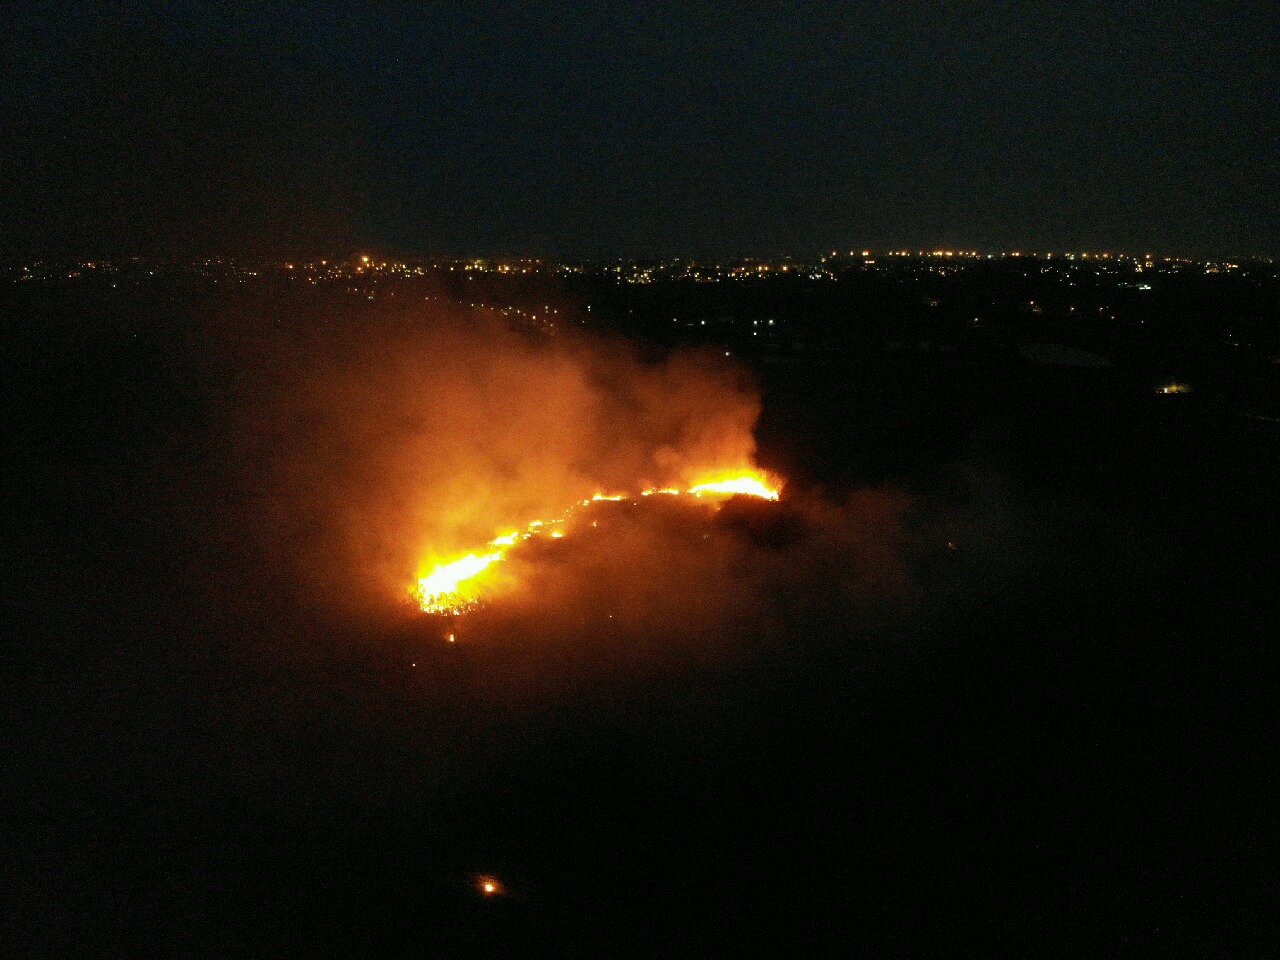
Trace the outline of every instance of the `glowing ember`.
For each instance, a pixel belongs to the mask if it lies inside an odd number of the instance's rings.
[[[521,541],[548,533],[553,540],[565,537],[564,530],[546,528],[557,527],[570,517],[576,508],[570,508],[562,517],[552,520],[534,520],[527,525],[526,532],[501,535],[490,541],[491,553],[469,553],[457,559],[436,565],[427,575],[420,578],[411,593],[415,602],[425,613],[457,615],[475,607],[480,601],[481,575],[494,564],[503,559],[507,551]],[[751,496],[771,500],[779,500],[779,489],[763,474],[754,471],[701,481],[685,490],[673,487],[648,489],[641,492],[641,496],[661,495],[674,496],[690,495],[700,499],[711,497]],[[577,507],[589,507],[595,502],[632,500],[627,495],[597,493],[590,498],[579,501]]]

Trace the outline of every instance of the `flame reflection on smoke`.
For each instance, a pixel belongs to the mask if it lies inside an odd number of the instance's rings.
[[[544,542],[569,544],[576,534],[568,513],[640,499],[642,491],[686,492],[752,471],[760,396],[748,370],[706,352],[679,350],[655,359],[623,340],[587,334],[540,338],[443,307],[405,304],[370,316],[325,318],[282,341],[272,336],[236,345],[227,363],[237,371],[234,423],[237,463],[246,464],[244,482],[253,489],[252,543],[274,567],[303,603],[357,616],[400,619],[410,583],[417,599],[461,592],[445,610],[471,603],[475,586],[505,598],[524,589],[530,577],[508,556],[534,533]],[[462,566],[418,588],[441,565],[467,560]]]

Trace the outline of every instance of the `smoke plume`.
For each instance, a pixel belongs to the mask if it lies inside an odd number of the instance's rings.
[[[371,326],[340,324],[255,354],[259,370],[241,407],[237,444],[250,468],[260,534],[273,544],[289,545],[282,557],[321,604],[399,604],[424,562],[483,545],[499,533],[554,515],[597,492],[626,492],[685,483],[699,471],[737,469],[752,462],[759,397],[742,371],[709,352],[684,352],[647,362],[625,343],[587,336],[536,338],[483,319],[437,310]]]

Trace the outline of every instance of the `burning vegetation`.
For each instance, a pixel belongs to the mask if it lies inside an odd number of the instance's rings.
[[[483,552],[471,552],[457,558],[432,564],[424,575],[419,577],[411,592],[413,599],[425,613],[457,615],[475,607],[491,584],[485,574],[514,547],[523,541],[544,535],[557,539],[564,536],[563,525],[580,511],[602,501],[613,502],[634,500],[625,494],[597,494],[581,500],[554,520],[533,520],[524,530],[499,535],[490,540]],[[649,488],[641,491],[640,496],[694,497],[717,505],[729,497],[744,496],[776,501],[780,494],[780,484],[760,471],[752,469],[725,476],[703,477],[685,489],[677,487]]]
[[[485,603],[547,599],[546,578],[551,578],[558,605],[578,603],[567,561],[608,565],[610,552],[626,567],[650,566],[647,551],[665,549],[654,530],[622,520],[617,510],[655,519],[682,504],[703,515],[734,499],[764,504],[778,499],[781,482],[755,466],[754,428],[761,406],[750,372],[715,351],[678,350],[656,356],[617,338],[580,333],[546,337],[509,327],[493,318],[435,303],[380,306],[355,318],[308,326],[296,335],[252,343],[234,370],[247,391],[239,417],[244,434],[238,458],[265,471],[249,477],[259,497],[254,519],[265,525],[255,538],[306,605],[341,608],[360,617],[400,619],[406,609],[453,616]],[[680,559],[664,555],[651,565],[659,577],[679,567]]]

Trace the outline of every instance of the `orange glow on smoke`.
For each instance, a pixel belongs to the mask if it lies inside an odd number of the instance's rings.
[[[458,615],[477,606],[485,593],[493,589],[493,567],[501,561],[510,549],[522,541],[544,535],[558,540],[566,535],[559,527],[579,509],[600,501],[634,501],[629,495],[596,493],[590,498],[581,500],[556,519],[531,521],[525,531],[499,535],[489,542],[487,552],[471,552],[451,560],[430,564],[425,575],[419,577],[411,591],[412,598],[420,609],[428,613]],[[697,482],[684,489],[672,487],[646,489],[639,495],[691,496],[700,499],[721,499],[737,496],[749,496],[774,501],[779,499],[780,483],[757,469],[730,473],[699,476]]]

